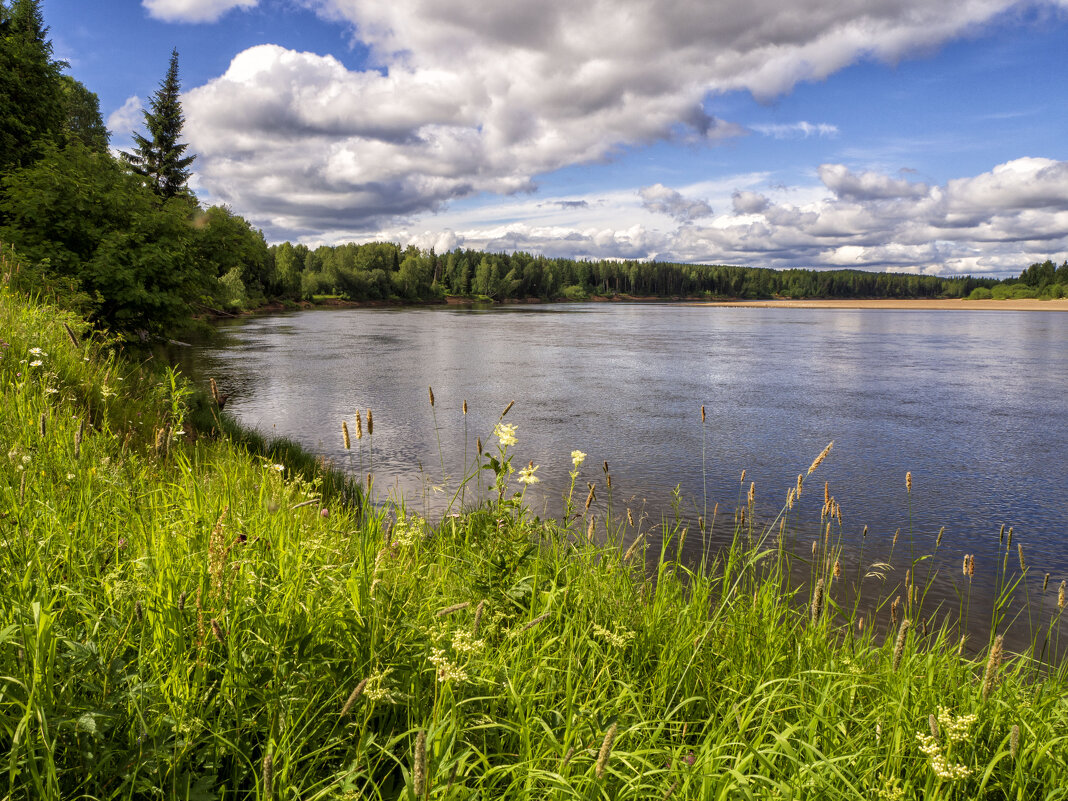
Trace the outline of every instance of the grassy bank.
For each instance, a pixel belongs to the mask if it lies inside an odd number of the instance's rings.
[[[0,509],[0,799],[309,799],[1064,798],[1068,781],[1068,669],[1003,651],[994,636],[978,657],[968,656],[952,623],[923,609],[923,586],[868,618],[840,607],[833,533],[819,544],[800,588],[778,537],[790,532],[788,509],[767,533],[739,521],[734,544],[694,569],[676,559],[686,533],[676,529],[656,554],[589,537],[581,497],[568,526],[538,520],[523,506],[520,479],[537,475],[511,470],[512,432],[483,433],[500,493],[481,507],[432,523],[392,505],[363,504],[358,490],[325,473],[294,448],[284,453],[231,427],[169,371],[135,366],[85,334],[80,321],[0,290],[3,469]]]

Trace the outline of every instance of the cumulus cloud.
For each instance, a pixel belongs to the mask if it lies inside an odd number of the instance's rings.
[[[643,203],[627,203],[626,192],[606,199],[605,203],[579,210],[548,224],[510,223],[497,226],[467,225],[456,230],[458,241],[467,247],[492,250],[523,250],[553,256],[648,259],[777,267],[840,268],[886,270],[934,274],[1015,275],[1030,262],[1068,258],[1068,162],[1021,157],[978,175],[955,179],[938,186],[916,183],[903,185],[898,177],[871,172],[853,173],[842,165],[822,165],[823,183],[816,186],[769,188],[766,194],[742,187],[730,193],[731,210],[705,219],[699,224],[687,222],[667,231],[656,226],[654,216],[643,222],[632,222],[643,210]],[[430,242],[431,233],[413,241],[404,231],[379,234],[403,242]],[[514,216],[517,206],[505,204],[497,216]],[[682,194],[660,186],[657,194],[666,197]],[[617,229],[603,223],[611,218],[625,222]],[[736,176],[743,186],[755,176]]]
[[[768,124],[754,125],[753,129],[760,133],[778,139],[808,138],[813,136],[826,137],[836,137],[839,131],[836,125],[825,123],[812,124],[806,121],[800,121],[795,123],[783,124]]]
[[[299,0],[325,18],[343,23],[370,49],[373,69],[354,72],[330,57],[265,45],[237,54],[226,73],[185,95],[187,130],[204,184],[214,197],[229,203],[278,236],[338,226],[366,230],[441,207],[450,200],[483,192],[504,194],[534,190],[537,175],[566,166],[605,159],[619,148],[664,140],[715,142],[745,133],[738,124],[714,118],[705,109],[718,94],[741,89],[765,100],[789,91],[800,81],[819,80],[860,59],[896,60],[959,36],[1015,4],[1016,0],[966,0],[936,4],[925,0],[882,0],[878,3],[830,0],[725,0],[714,5],[696,0],[652,4],[641,0],[548,0],[537,3],[486,3],[479,0]],[[143,0],[153,13],[180,20],[213,19],[231,7],[252,5],[254,0]],[[834,126],[804,122],[766,130],[770,136],[827,136]]]
[[[119,138],[126,138],[141,123],[143,107],[141,99],[134,95],[127,98],[123,105],[111,113],[108,117],[106,123],[107,128]]]
[[[249,9],[258,5],[259,0],[142,0],[142,5],[152,17],[168,22],[200,23],[214,22],[233,8]]]
[[[658,183],[654,185],[641,188],[639,192],[643,207],[651,211],[668,215],[681,222],[686,222],[713,215],[713,210],[705,200],[687,198],[677,191]]]

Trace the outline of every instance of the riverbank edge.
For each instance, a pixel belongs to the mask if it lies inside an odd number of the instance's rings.
[[[801,299],[781,298],[759,299],[724,298],[712,299],[702,296],[640,296],[618,294],[610,296],[596,295],[583,299],[556,298],[549,300],[538,298],[512,298],[496,300],[473,297],[450,296],[440,300],[348,300],[337,298],[315,301],[283,302],[275,301],[254,308],[233,313],[212,312],[204,316],[209,320],[227,319],[304,310],[354,308],[405,308],[453,306],[571,305],[579,303],[664,304],[733,308],[921,310],[932,311],[1031,311],[1068,312],[1068,299],[1041,299],[972,300],[964,298],[904,299]]]

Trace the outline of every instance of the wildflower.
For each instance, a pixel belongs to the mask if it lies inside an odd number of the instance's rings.
[[[537,483],[541,480],[536,476],[534,474],[538,467],[531,462],[528,466],[518,471],[518,476],[517,481],[520,483],[529,485]]]
[[[571,458],[574,468],[576,469],[582,465],[585,459],[587,454],[579,450],[573,450],[571,453]]]
[[[505,448],[516,445],[517,441],[515,434],[517,426],[513,424],[498,423],[495,427],[493,434],[498,437],[501,447]]]
[[[41,357],[46,357],[49,355],[39,347],[29,348],[29,353],[34,356]]]
[[[42,366],[43,362],[39,359],[38,359],[29,363],[30,368],[31,367],[38,367]]]
[[[270,464],[270,469],[280,473],[284,471],[285,465],[276,463],[271,465]]]

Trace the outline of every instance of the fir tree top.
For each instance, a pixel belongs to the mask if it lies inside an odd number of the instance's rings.
[[[150,109],[143,112],[148,137],[134,132],[135,150],[131,153],[123,152],[122,156],[135,172],[147,178],[154,191],[164,199],[189,192],[187,184],[190,173],[188,168],[196,156],[183,156],[188,144],[179,142],[184,121],[179,95],[181,90],[178,74],[178,51],[173,49],[167,74],[150,100]]]

